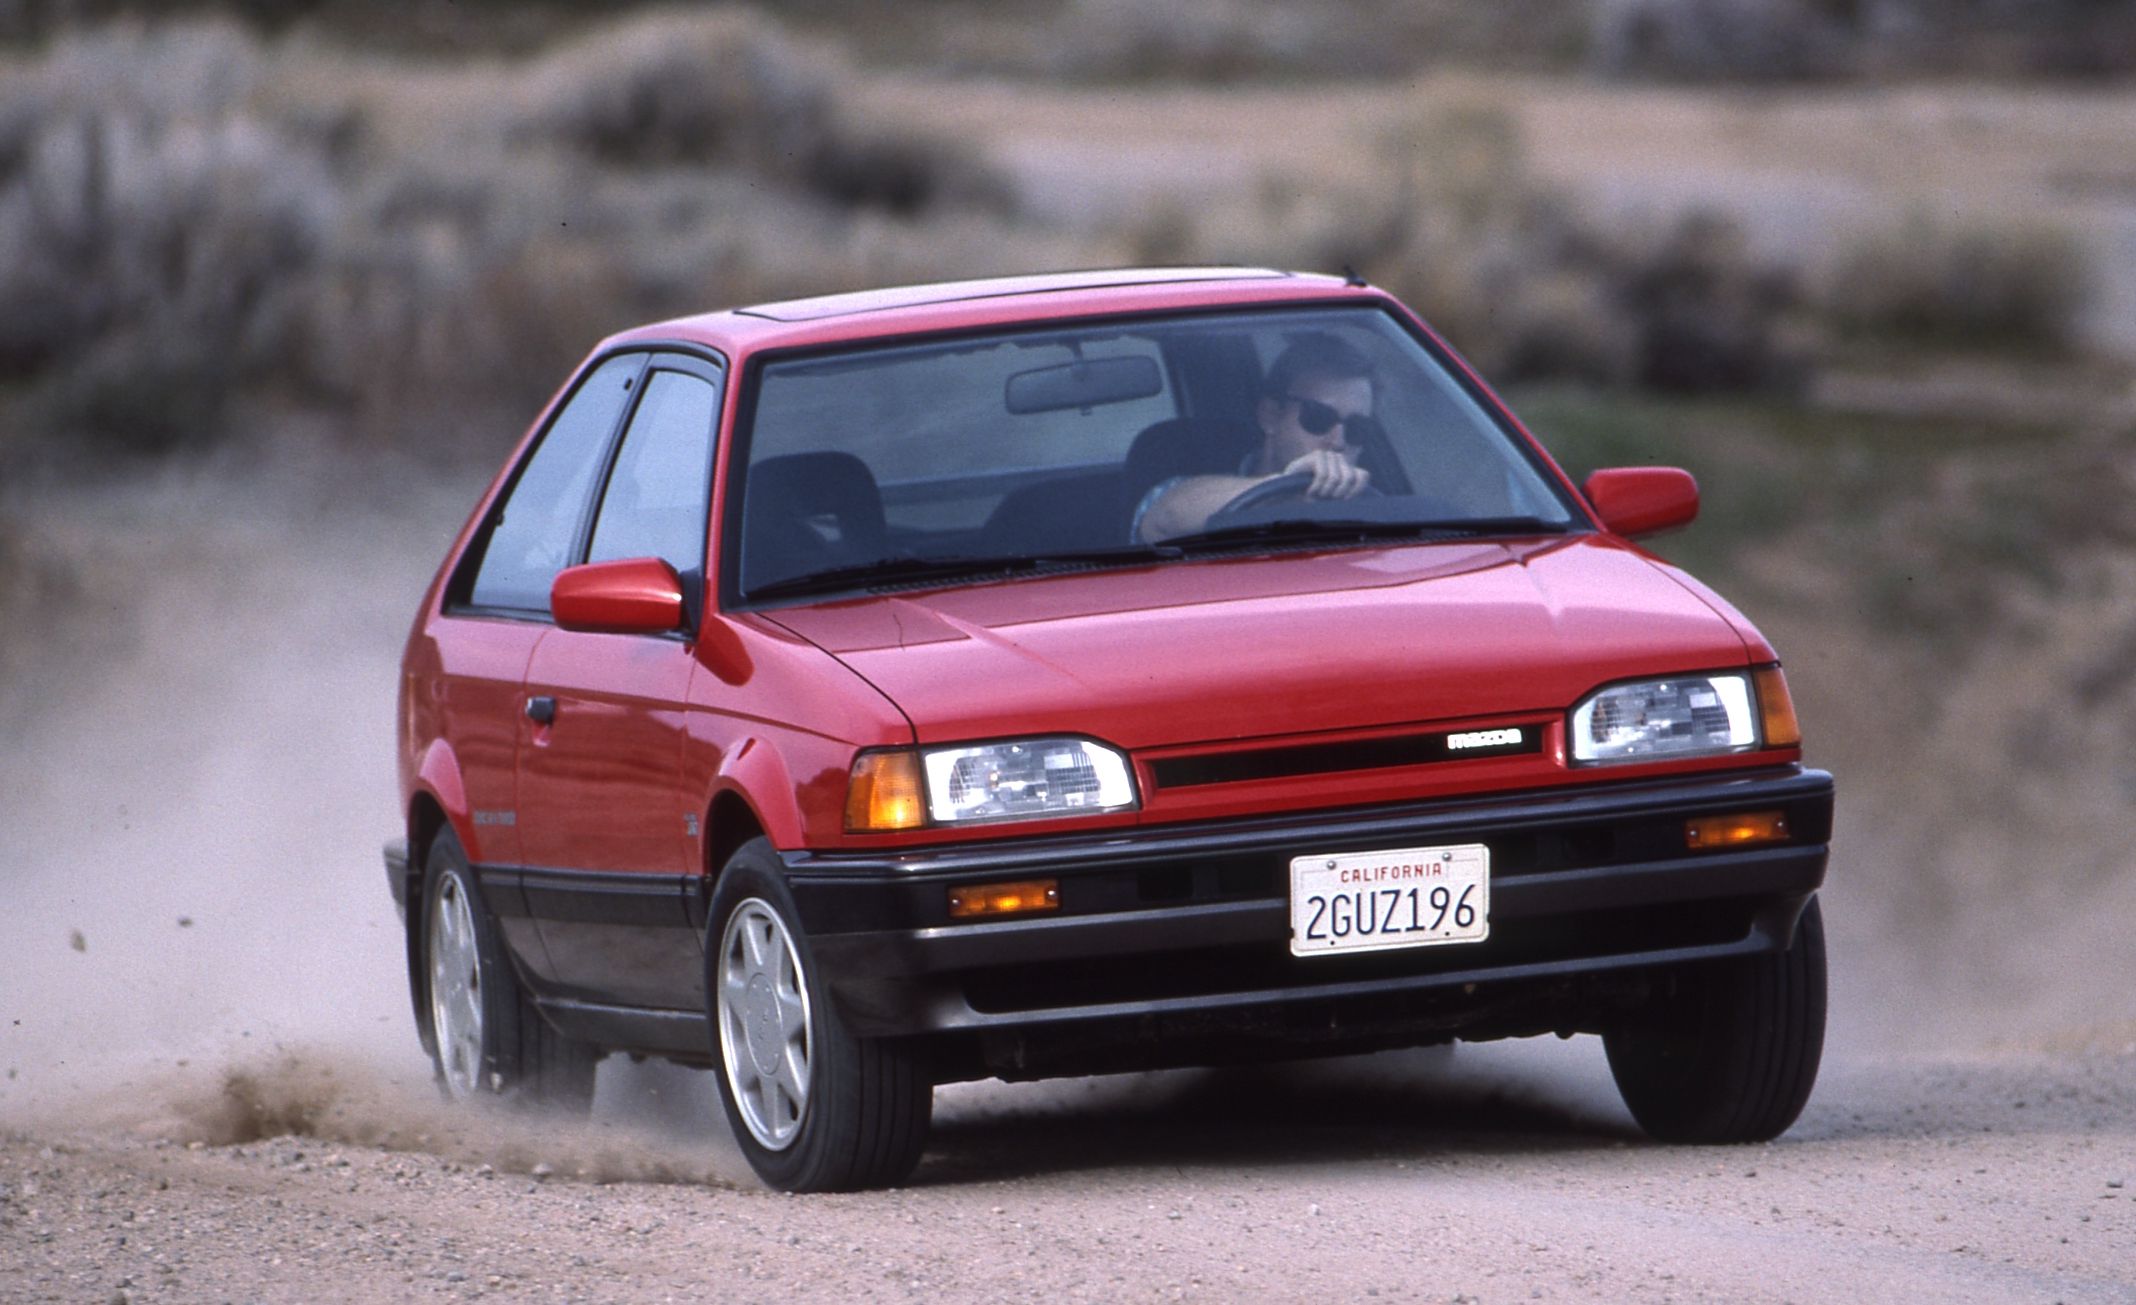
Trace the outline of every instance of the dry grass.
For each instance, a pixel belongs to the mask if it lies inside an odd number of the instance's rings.
[[[801,40],[761,12],[654,9],[527,55],[435,62],[260,36],[232,23],[120,24],[70,34],[0,75],[0,465],[90,464],[272,434],[278,411],[330,411],[344,439],[449,444],[474,429],[493,451],[595,339],[627,324],[727,304],[873,284],[1102,263],[1235,261],[1329,270],[1352,264],[1413,302],[1495,379],[1562,378],[1615,387],[1793,392],[1807,373],[1805,306],[1788,271],[1752,254],[1730,222],[1703,214],[1634,231],[1602,227],[1535,175],[1517,119],[1502,99],[1441,97],[1366,120],[1360,166],[1323,182],[1248,158],[1249,185],[1219,196],[1184,180],[1098,224],[1061,219],[1019,193],[987,152],[998,140],[939,115],[881,113],[842,54]],[[2083,278],[2051,240],[1998,241],[1992,234],[1907,246],[1914,264],[1870,250],[1877,276],[1849,276],[1830,296],[1848,329],[1889,333],[1932,321],[1999,342],[2050,340],[2069,330]],[[1254,5],[1213,0],[1204,8],[1136,19],[1193,33]],[[1090,0],[1058,18],[1094,23],[1114,10]],[[1228,137],[1180,147],[1222,153],[1249,131],[1235,122]]]
[[[1952,225],[1920,214],[1858,243],[1841,258],[1825,295],[1832,316],[1843,329],[1862,336],[1908,339],[1925,343],[2059,353],[2073,348],[2092,280],[2082,249],[2068,233],[2043,225]]]
[[[799,47],[761,15],[725,9],[701,14],[662,10],[527,61],[451,70],[266,43],[232,24],[118,25],[70,36],[0,80],[0,375],[13,417],[0,426],[0,461],[82,461],[166,453],[227,438],[240,402],[333,405],[355,439],[429,438],[468,413],[514,412],[513,428],[595,339],[634,322],[716,305],[958,270],[1010,270],[1062,258],[1059,240],[1008,225],[997,180],[960,144],[850,116],[837,93],[846,69],[834,55]]]
[[[1794,391],[1807,374],[1808,356],[1787,323],[1797,298],[1788,272],[1755,258],[1727,218],[1699,213],[1655,230],[1630,233],[1602,228],[1533,176],[1517,126],[1508,111],[1485,104],[1453,103],[1387,132],[1375,147],[1375,163],[1352,179],[1305,187],[1269,183],[1247,204],[1156,207],[1138,230],[1135,251],[1143,259],[1259,262],[1331,270],[1352,265],[1414,305],[1483,371],[1498,380],[1571,379],[1597,385],[1681,390]]]

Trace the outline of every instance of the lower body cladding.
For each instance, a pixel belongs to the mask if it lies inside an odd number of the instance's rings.
[[[1681,963],[1787,950],[1805,905],[1824,880],[1834,797],[1829,774],[1788,768],[1331,814],[1317,813],[895,854],[784,853],[790,886],[817,963],[852,1031],[863,1037],[919,1037],[933,1045],[939,1078],[1021,1078],[1378,1049],[1439,1041],[1601,1030],[1640,1004],[1655,976]],[[1489,849],[1488,937],[1479,941],[1300,956],[1292,954],[1291,860],[1479,844]],[[1057,881],[1057,907],[1040,914],[952,923],[947,902],[951,888],[1044,878]],[[1685,833],[1692,819],[1754,813],[1766,817],[1758,844],[1696,851]]]

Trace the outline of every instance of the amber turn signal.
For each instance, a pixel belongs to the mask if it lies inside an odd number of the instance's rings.
[[[865,753],[856,760],[851,776],[844,820],[848,832],[884,832],[917,828],[925,824],[926,814],[920,760],[916,753],[897,751]]]
[[[1780,811],[1761,812],[1692,819],[1686,822],[1686,845],[1693,850],[1706,850],[1787,841],[1790,836],[1785,813]]]
[[[1761,716],[1763,746],[1770,748],[1799,746],[1802,740],[1800,728],[1784,675],[1779,667],[1767,667],[1756,670],[1753,675]]]
[[[1059,905],[1058,881],[1054,879],[1035,880],[952,887],[947,891],[950,917],[960,919],[1056,910]]]

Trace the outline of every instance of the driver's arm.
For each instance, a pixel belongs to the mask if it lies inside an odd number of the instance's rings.
[[[1321,450],[1302,455],[1274,474],[1265,476],[1213,475],[1185,477],[1161,495],[1142,517],[1139,531],[1142,542],[1159,542],[1166,538],[1201,530],[1213,513],[1252,486],[1290,474],[1307,473],[1313,477],[1303,496],[1316,499],[1346,499],[1361,493],[1370,482],[1370,474],[1332,451]]]
[[[1250,487],[1270,477],[1227,475],[1201,475],[1182,478],[1163,493],[1142,517],[1139,530],[1142,542],[1159,542],[1166,538],[1201,530],[1210,515]]]

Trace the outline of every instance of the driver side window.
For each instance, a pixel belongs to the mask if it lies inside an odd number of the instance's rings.
[[[605,362],[589,375],[550,424],[497,513],[469,596],[475,607],[549,613],[551,585],[557,572],[571,564],[585,510],[612,436],[629,399],[631,387],[644,363],[644,355],[624,355]]]
[[[719,390],[709,380],[677,371],[655,370],[650,376],[605,489],[587,560],[593,562],[652,556],[666,560],[680,575],[702,570],[705,549],[709,466]]]

